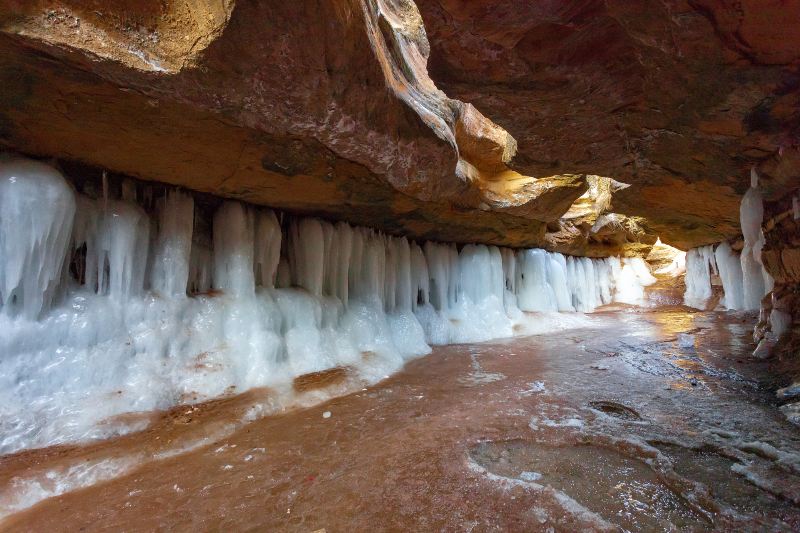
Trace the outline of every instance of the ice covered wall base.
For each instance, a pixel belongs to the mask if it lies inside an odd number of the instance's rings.
[[[335,224],[312,218],[293,218],[233,201],[222,202],[209,215],[185,192],[123,182],[117,186],[83,184],[80,193],[55,168],[31,160],[7,159],[0,164],[0,452],[106,436],[122,428],[109,422],[122,413],[160,409],[261,386],[290,390],[294,377],[342,366],[371,383],[400,368],[407,359],[429,353],[431,344],[480,341],[519,334],[543,333],[583,324],[579,316],[558,313],[588,310],[615,301],[637,304],[642,298],[644,286],[654,281],[642,259],[595,259],[568,257],[535,249],[517,250],[427,242],[420,244],[340,222]]]
[[[790,327],[791,317],[785,310],[787,304],[774,302],[782,299],[780,294],[774,294],[768,299],[764,297],[772,292],[775,282],[762,260],[762,250],[765,244],[765,237],[762,227],[764,215],[763,201],[758,186],[758,174],[751,170],[751,186],[741,200],[740,216],[744,245],[740,254],[735,252],[727,242],[693,249],[687,253],[686,266],[686,289],[684,300],[687,305],[701,309],[705,309],[712,294],[712,275],[718,275],[724,292],[720,305],[729,310],[761,310],[761,315],[754,329],[754,338],[759,344],[753,355],[760,358],[768,356],[775,343]]]

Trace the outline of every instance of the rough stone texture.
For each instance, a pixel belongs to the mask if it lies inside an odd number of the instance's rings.
[[[321,3],[311,1],[169,2],[23,2],[0,0],[0,94],[5,104],[0,110],[0,143],[27,154],[74,160],[145,179],[156,180],[294,211],[338,218],[420,238],[530,246],[545,245],[545,221],[557,219],[586,188],[584,178],[553,176],[543,180],[522,176],[506,166],[517,149],[513,138],[470,105],[450,99],[433,84],[426,72],[428,45],[419,12],[411,1],[380,2],[349,0]]]
[[[684,249],[729,238],[738,233],[738,201],[748,185],[749,166],[759,165],[768,199],[780,197],[800,171],[797,156],[800,86],[797,64],[800,54],[800,3],[796,0],[712,0],[678,1],[578,0],[534,2],[515,0],[418,0],[431,43],[430,75],[453,98],[471,102],[517,139],[519,150],[511,165],[522,174],[537,176],[558,173],[601,174],[632,185],[614,198],[614,212],[645,217],[651,231],[668,243]]]
[[[795,183],[795,190],[779,200],[765,203],[765,222],[762,227],[765,238],[765,244],[761,254],[763,264],[775,281],[773,291],[762,299],[758,322],[754,329],[754,339],[759,340],[765,337],[767,332],[772,330],[770,315],[773,309],[789,315],[792,322],[787,333],[766,349],[766,355],[775,357],[774,365],[778,379],[775,387],[784,387],[794,382],[800,381],[800,211],[795,219],[794,199],[798,199],[798,210],[800,210],[800,183]],[[799,403],[783,412],[789,419],[796,423],[800,420],[797,416]],[[779,401],[784,402],[790,400],[779,395]]]
[[[329,2],[261,0],[0,0],[0,145],[29,154],[77,161],[116,172],[303,213],[338,218],[420,238],[549,248],[577,254],[647,253],[657,236],[684,249],[738,234],[738,203],[751,165],[758,165],[768,199],[777,199],[796,183],[800,160],[800,72],[799,0],[647,0],[578,0],[533,2],[513,0],[333,0]],[[609,188],[598,202],[588,176],[606,176],[632,186]]]

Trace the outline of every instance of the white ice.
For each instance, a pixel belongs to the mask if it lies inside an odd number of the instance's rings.
[[[711,279],[712,273],[716,273],[717,268],[713,246],[710,245],[692,249],[687,252],[686,259],[686,269],[685,280],[686,290],[684,294],[684,301],[687,305],[704,310],[707,300],[712,296],[712,286]]]
[[[744,309],[744,296],[743,275],[739,255],[735,253],[727,242],[724,241],[717,246],[715,253],[715,258],[722,284],[724,293],[723,299],[721,303],[729,310],[739,310]]]
[[[761,252],[765,240],[761,225],[763,221],[763,201],[758,185],[758,176],[755,169],[751,169],[751,186],[743,197],[740,208],[740,219],[744,243],[744,247],[741,253],[741,262],[743,277],[744,309],[755,310],[759,309],[761,300],[772,288],[772,279],[763,267],[761,261]]]
[[[344,366],[365,382],[374,382],[399,369],[407,359],[429,353],[431,345],[549,332],[588,324],[576,311],[586,312],[613,301],[640,303],[644,287],[654,281],[641,258],[582,259],[539,250],[514,250],[489,246],[414,242],[364,228],[310,218],[292,218],[281,223],[273,211],[225,200],[211,218],[198,215],[191,195],[172,189],[153,202],[138,203],[134,184],[124,184],[122,198],[93,198],[77,193],[55,169],[40,163],[15,159],[0,164],[0,452],[104,437],[132,429],[113,421],[119,414],[160,409],[263,386],[288,389],[294,376]]]
[[[724,293],[721,305],[730,310],[759,310],[763,297],[772,290],[773,281],[761,262],[761,253],[765,240],[761,225],[763,221],[763,201],[758,186],[758,176],[755,169],[751,169],[751,186],[742,198],[740,209],[741,228],[744,239],[744,246],[740,254],[735,253],[727,242],[720,243],[715,250],[711,245],[693,249],[687,253],[686,264],[686,283],[685,304],[703,309],[711,294],[711,273],[716,273],[717,267]]]

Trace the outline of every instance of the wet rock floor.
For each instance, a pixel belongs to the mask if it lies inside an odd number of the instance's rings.
[[[566,531],[586,530],[677,531],[733,530],[800,531],[800,430],[783,419],[766,387],[766,363],[750,359],[753,316],[691,311],[678,307],[656,309],[611,309],[591,315],[594,327],[482,344],[444,346],[380,383],[317,405],[259,419],[233,428],[229,422],[247,410],[257,392],[193,409],[155,424],[146,432],[90,446],[20,454],[0,461],[0,480],[6,498],[16,490],[31,490],[31,472],[82,475],[81,463],[113,466],[134,459],[121,476],[48,499],[4,519],[5,530],[46,531],[170,530],[359,531]],[[183,447],[188,434],[201,444]]]

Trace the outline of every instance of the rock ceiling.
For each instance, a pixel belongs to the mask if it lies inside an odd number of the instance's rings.
[[[631,2],[624,0],[332,0],[327,2],[263,0],[0,0],[0,146],[32,155],[50,157],[296,212],[337,218],[419,238],[548,248],[576,254],[643,253],[659,234],[664,242],[685,248],[733,237],[738,233],[738,204],[752,166],[759,167],[767,199],[777,199],[797,187],[800,168],[800,0],[712,0]]]

